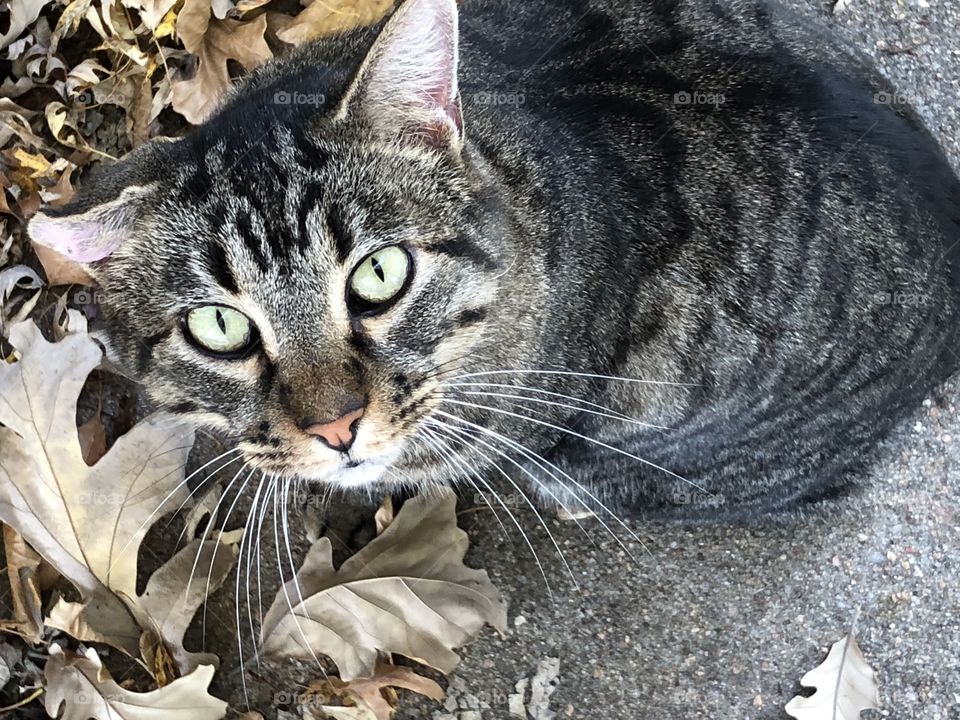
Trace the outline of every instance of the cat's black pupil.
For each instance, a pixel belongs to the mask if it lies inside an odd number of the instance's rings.
[[[381,282],[385,282],[385,274],[379,262],[376,258],[371,258],[372,267],[374,271],[377,275]]]
[[[225,319],[222,312],[218,308],[216,314],[217,323],[222,333],[226,334],[226,326]]]

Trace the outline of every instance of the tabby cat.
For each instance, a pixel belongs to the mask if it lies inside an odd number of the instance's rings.
[[[955,369],[960,316],[960,183],[930,133],[887,83],[852,52],[774,4],[752,0],[466,0],[406,0],[382,25],[320,40],[252,73],[204,125],[178,140],[149,142],[109,169],[66,209],[47,209],[30,223],[32,239],[82,262],[103,289],[101,314],[108,353],[139,378],[157,405],[231,434],[251,467],[329,487],[368,489],[453,482],[530,494],[536,503],[574,511],[680,519],[751,518],[836,494],[861,473],[884,435]]]

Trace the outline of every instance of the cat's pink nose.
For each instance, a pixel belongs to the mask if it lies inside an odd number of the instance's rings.
[[[365,411],[362,407],[348,413],[329,423],[313,424],[305,428],[305,432],[316,437],[333,449],[342,452],[347,452],[354,442],[356,435],[356,428]]]

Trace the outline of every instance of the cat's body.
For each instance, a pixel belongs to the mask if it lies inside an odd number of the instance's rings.
[[[817,29],[807,31],[774,7],[755,3],[471,0],[461,8],[458,72],[444,64],[456,13],[445,0],[408,0],[358,72],[373,39],[367,30],[323,41],[254,74],[209,123],[185,139],[144,149],[76,207],[32,226],[38,240],[64,249],[92,212],[125,234],[110,258],[85,256],[108,295],[105,310],[114,352],[142,375],[155,400],[228,429],[245,439],[247,454],[271,471],[295,472],[316,442],[296,429],[364,403],[356,453],[334,471],[325,455],[300,474],[356,486],[374,480],[503,482],[503,471],[550,502],[662,518],[745,518],[831,493],[863,468],[880,438],[956,367],[960,304],[960,184],[928,132],[884,82]],[[264,355],[232,362],[197,360],[176,336],[176,319],[190,306],[216,301],[241,309],[258,327]],[[384,243],[410,246],[416,273],[396,304],[375,317],[340,310],[350,267]],[[160,184],[125,196],[122,209],[99,211],[124,188]],[[434,69],[424,79],[399,51]],[[417,91],[390,98],[391,88],[406,83]]]

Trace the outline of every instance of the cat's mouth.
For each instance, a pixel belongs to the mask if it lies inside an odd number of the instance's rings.
[[[346,454],[340,459],[320,462],[297,458],[294,453],[272,448],[246,447],[241,443],[240,448],[248,466],[257,468],[266,474],[283,478],[295,478],[317,484],[328,484],[347,489],[369,486],[390,477],[390,467],[400,454],[399,449],[381,452],[364,457],[352,453]]]

